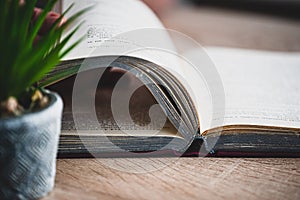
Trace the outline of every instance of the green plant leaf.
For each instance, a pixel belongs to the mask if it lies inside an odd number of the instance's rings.
[[[77,65],[70,67],[67,69],[57,73],[51,75],[51,77],[46,78],[40,82],[39,82],[38,86],[41,87],[45,87],[53,84],[59,81],[74,75],[78,72],[81,66],[82,65]]]
[[[80,38],[69,44],[76,31],[78,30],[79,26],[76,26],[67,36],[62,39],[61,38],[63,31],[72,25],[76,19],[92,7],[90,7],[82,10],[76,13],[67,20],[64,24],[60,25],[61,20],[72,7],[71,5],[52,26],[50,30],[46,33],[38,44],[33,46],[33,42],[39,31],[48,13],[57,1],[58,0],[48,0],[43,12],[39,16],[34,23],[31,21],[34,12],[34,8],[37,0],[26,1],[25,5],[19,6],[19,0],[0,0],[0,38],[1,42],[0,49],[0,101],[5,99],[9,96],[18,96],[30,87],[35,84],[57,65],[63,57],[79,44],[82,38]],[[51,80],[59,79],[74,73],[76,69],[70,69],[69,72],[58,74],[53,78]]]

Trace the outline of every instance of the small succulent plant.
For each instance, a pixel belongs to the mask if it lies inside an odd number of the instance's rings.
[[[10,116],[19,115],[25,112],[29,112],[36,107],[40,107],[47,103],[47,98],[41,93],[37,82],[53,69],[67,53],[73,49],[81,40],[80,39],[70,44],[70,40],[79,27],[75,27],[70,33],[62,38],[63,31],[75,20],[87,10],[86,8],[67,19],[64,23],[61,23],[66,13],[70,10],[72,6],[56,20],[49,30],[38,42],[34,44],[36,38],[48,13],[58,0],[48,0],[41,14],[33,22],[32,18],[37,0],[28,0],[21,5],[19,0],[1,0],[0,3],[0,118]]]

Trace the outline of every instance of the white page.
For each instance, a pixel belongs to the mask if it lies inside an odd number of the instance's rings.
[[[63,59],[68,60],[98,56],[105,56],[109,55],[118,56],[132,56],[141,58],[152,62],[172,71],[176,71],[176,74],[180,75],[182,69],[172,40],[168,32],[152,10],[145,5],[142,1],[136,0],[87,0],[83,1],[73,0],[63,0],[61,3],[61,9],[63,13],[68,7],[74,3],[74,6],[65,18],[67,18],[84,8],[91,6],[93,7],[90,11],[83,15],[65,34],[73,30],[76,25],[83,21],[84,23],[76,34],[73,41],[85,35],[84,40]],[[110,59],[101,59],[96,63],[104,65],[102,62],[109,63]]]
[[[223,125],[240,124],[249,124],[294,127],[300,127],[299,116],[299,85],[296,79],[299,74],[299,53],[295,54],[283,53],[274,53],[245,50],[213,48],[209,48],[208,52],[212,59],[216,64],[221,77],[224,83],[226,104],[225,111],[225,116]],[[80,31],[76,34],[75,38],[85,35],[90,35],[64,59],[72,59],[103,55],[128,55],[135,56],[149,60],[166,68],[175,71],[175,76],[183,82],[182,78],[187,80],[185,85],[189,85],[195,99],[197,100],[196,105],[197,109],[200,113],[201,127],[202,131],[212,127],[213,124],[220,124],[212,113],[212,106],[206,106],[210,100],[208,88],[205,84],[205,80],[197,81],[198,75],[192,72],[186,72],[184,66],[180,66],[176,56],[170,54],[166,51],[157,51],[157,49],[164,49],[176,51],[173,46],[171,40],[165,32],[149,32],[137,31],[138,37],[135,38],[131,31],[144,28],[153,28],[164,29],[163,25],[151,10],[141,2],[137,0],[88,0],[83,1],[67,0],[62,1],[62,10],[66,9],[71,3],[75,2],[75,6],[73,10],[69,15],[81,9],[90,5],[94,5],[94,9],[82,18],[85,22]],[[150,40],[153,44],[147,40],[152,33],[157,34],[154,41]],[[144,48],[138,52],[126,52],[140,47]],[[190,78],[185,76],[181,77],[182,74],[195,74],[195,77]],[[126,40],[126,45],[122,45]],[[194,96],[198,94],[202,94],[196,97]],[[116,37],[117,34],[122,37]],[[198,99],[202,99],[201,103]]]
[[[300,128],[300,53],[273,52],[223,48],[207,48],[208,53],[214,62],[221,77],[224,85],[226,103],[225,110],[224,125],[235,125],[240,124]]]
[[[84,14],[73,27],[83,21],[85,22],[72,39],[77,39],[85,35],[85,39],[73,50],[63,59],[68,60],[79,58],[83,58],[96,56],[115,55],[123,55],[139,57],[165,67],[172,66],[172,70],[180,70],[176,57],[163,50],[169,50],[176,52],[171,39],[168,34],[163,25],[151,9],[146,6],[142,1],[136,0],[86,0],[82,1],[74,0],[63,0],[61,3],[62,11],[66,10],[74,2],[74,6],[67,15],[67,18],[76,12],[84,8],[91,6],[93,7],[88,13]]]
[[[79,11],[85,8],[92,6],[92,9],[82,16],[79,21],[84,23],[77,33],[75,34],[74,38],[77,39],[83,36],[87,37],[81,42],[77,48],[68,55],[65,59],[82,58],[92,56],[94,50],[98,47],[104,48],[103,41],[122,33],[140,28],[147,28],[151,27],[162,28],[163,26],[151,10],[146,7],[142,2],[134,0],[86,0],[82,1],[74,0],[62,0],[62,11],[66,10],[70,5],[74,4],[74,6],[67,15],[67,18]]]

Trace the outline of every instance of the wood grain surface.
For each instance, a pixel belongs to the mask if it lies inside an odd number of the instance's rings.
[[[42,200],[52,200],[56,199],[67,200],[72,199],[76,200],[103,199],[233,199],[300,199],[300,159],[288,158],[154,158],[150,159],[136,158],[111,158],[109,159],[59,159],[57,165],[57,172],[55,190]],[[233,47],[288,51],[300,51],[300,22],[286,19],[269,16],[207,8],[179,8],[171,11],[162,18],[167,27],[183,32],[204,45],[217,45]]]
[[[65,199],[81,200],[98,199],[300,199],[300,159],[278,158],[267,158],[263,159],[255,158],[161,158],[143,159],[143,164],[141,164],[141,158],[120,159],[114,158],[115,159],[64,159],[58,160],[57,169],[56,185],[54,191],[44,200]],[[137,173],[127,172],[138,166]],[[159,166],[157,170],[148,168],[149,165],[156,167]]]

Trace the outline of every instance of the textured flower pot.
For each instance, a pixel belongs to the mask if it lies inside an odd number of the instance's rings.
[[[36,199],[44,196],[53,189],[56,169],[56,159],[61,123],[61,119],[63,104],[61,99],[56,93],[50,93],[46,91],[45,93],[50,99],[49,105],[39,111],[30,113],[17,117],[6,119],[0,119],[0,200],[9,199]]]

